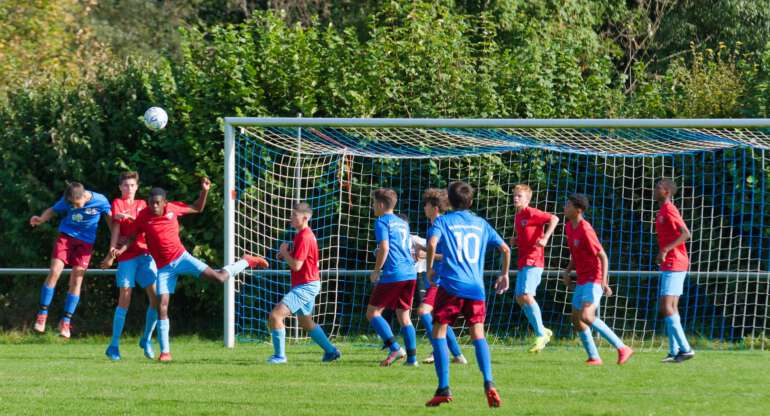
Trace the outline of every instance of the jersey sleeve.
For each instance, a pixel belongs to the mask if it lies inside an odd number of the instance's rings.
[[[604,250],[602,246],[595,231],[591,228],[586,228],[585,231],[586,246],[588,250],[592,255],[597,255]]]
[[[167,210],[171,210],[173,212],[179,217],[181,217],[187,214],[187,210],[185,209],[189,207],[189,205],[183,202],[178,201],[168,202]]]
[[[684,221],[677,209],[671,209],[666,211],[667,218],[671,223],[674,229],[678,232],[682,227],[686,228]]]
[[[53,210],[57,213],[65,213],[69,210],[69,206],[62,196],[53,206]]]
[[[493,246],[498,247],[504,244],[504,242],[502,238],[499,234],[488,222],[484,221],[485,225],[485,231],[487,235],[487,242]]]
[[[545,224],[549,222],[550,222],[552,215],[549,213],[535,209],[533,209],[532,214],[530,221],[531,221],[539,225]]]
[[[375,239],[378,244],[384,241],[389,239],[389,235],[388,228],[387,224],[382,219],[377,219],[375,222]]]
[[[111,205],[107,199],[105,197],[101,197],[100,199],[99,208],[104,215],[112,216],[112,212],[113,212]]]
[[[434,237],[436,237],[440,240],[442,236],[442,232],[440,226],[443,222],[439,217],[428,230],[427,234],[427,238],[428,240]]]
[[[305,261],[307,258],[311,250],[312,240],[307,234],[300,239],[298,243],[293,249],[292,257],[298,261]]]
[[[114,199],[111,205],[111,216],[113,220],[116,220],[115,216],[119,213],[118,203],[118,199]]]

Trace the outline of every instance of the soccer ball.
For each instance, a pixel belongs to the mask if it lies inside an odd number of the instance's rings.
[[[151,130],[156,131],[162,129],[166,126],[168,119],[167,113],[162,108],[158,107],[150,107],[144,114],[144,125]]]

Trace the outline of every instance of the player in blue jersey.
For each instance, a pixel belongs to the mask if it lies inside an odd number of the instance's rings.
[[[448,326],[453,324],[458,315],[462,314],[469,325],[478,364],[483,376],[486,397],[489,407],[500,407],[501,400],[494,386],[492,375],[490,354],[484,331],[485,309],[484,261],[487,244],[496,247],[502,256],[501,272],[495,283],[496,294],[501,294],[509,289],[510,248],[487,221],[470,212],[474,189],[466,182],[458,181],[450,184],[448,190],[448,199],[454,211],[438,217],[428,232],[428,248],[427,259],[428,279],[432,282],[436,273],[441,277],[433,311],[434,327],[432,340],[438,384],[438,388],[433,398],[427,402],[426,406],[436,406],[453,400],[449,386],[449,355],[446,335]],[[443,254],[443,261],[437,273],[433,268],[437,251]]]
[[[375,286],[371,294],[366,315],[371,324],[386,346],[390,350],[388,356],[381,362],[381,366],[389,366],[395,361],[407,356],[406,365],[417,366],[416,351],[416,334],[410,318],[410,312],[416,284],[416,271],[410,249],[410,232],[408,223],[393,213],[398,197],[393,189],[379,188],[372,193],[372,206],[376,217],[375,224],[375,238],[378,244],[374,269],[369,278]],[[398,344],[388,323],[381,315],[385,309],[395,310],[404,340],[406,351]]]
[[[33,329],[41,334],[45,332],[49,306],[52,300],[56,284],[65,266],[71,266],[68,294],[64,306],[64,314],[59,324],[60,335],[65,338],[71,338],[71,319],[78,304],[83,277],[89,265],[100,217],[104,217],[110,227],[111,225],[111,209],[109,201],[102,195],[85,189],[81,183],[73,182],[68,185],[63,197],[39,216],[32,216],[28,222],[33,228],[48,221],[58,214],[63,217],[58,228],[59,234],[55,242],[51,257],[50,271],[41,289],[40,298],[40,306]]]
[[[449,209],[449,203],[446,189],[428,188],[423,195],[423,200],[424,212],[426,216],[432,223]],[[432,341],[433,324],[432,313],[438,288],[440,277],[434,274],[434,285],[428,285],[421,303],[418,308],[418,314],[426,332],[428,339]],[[464,356],[451,327],[448,327],[446,337],[449,349],[453,357],[452,362],[458,364],[467,364],[467,360]],[[438,271],[440,268],[442,257],[440,253],[435,253],[433,269]],[[433,352],[422,361],[425,363],[434,363],[434,357]],[[424,251],[426,242],[422,241],[417,247],[418,251]]]

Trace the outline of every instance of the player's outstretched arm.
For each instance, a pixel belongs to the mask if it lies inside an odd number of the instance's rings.
[[[29,224],[33,227],[40,225],[50,220],[55,214],[53,207],[49,207],[39,216],[32,216],[29,221]]]
[[[507,244],[503,243],[498,247],[498,250],[501,254],[503,256],[501,269],[501,273],[497,280],[495,284],[496,293],[501,294],[508,290],[509,286],[509,275],[511,256],[511,252],[510,248]]]
[[[541,247],[545,247],[548,243],[556,228],[559,222],[559,217],[555,215],[551,215],[551,218],[544,232],[544,235],[542,239],[538,240],[537,244]]]
[[[207,200],[207,196],[210,190],[211,186],[211,180],[207,177],[203,177],[201,180],[201,190],[198,199],[191,205],[187,209],[187,214],[197,214],[203,212]]]
[[[117,257],[117,249],[119,237],[120,223],[114,220],[109,226],[110,230],[110,239],[109,248],[107,253],[104,258],[100,263],[100,268],[105,269],[111,267],[114,261]]]
[[[613,293],[609,285],[608,278],[608,258],[603,249],[597,255],[600,261],[602,269],[602,288],[606,297],[611,297]]]
[[[304,264],[304,260],[299,260],[292,257],[290,252],[288,243],[285,242],[281,244],[279,252],[280,256],[287,264],[292,271],[296,272],[300,270]]]
[[[389,251],[389,244],[388,240],[384,240],[379,243],[378,248],[376,251],[376,259],[374,268],[370,276],[370,280],[373,284],[379,280],[381,270],[387,258]]]

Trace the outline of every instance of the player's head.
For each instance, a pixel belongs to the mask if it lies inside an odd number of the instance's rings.
[[[470,209],[472,205],[474,193],[474,189],[468,183],[461,181],[456,181],[449,184],[448,191],[447,190],[449,203],[454,210],[463,210]]]
[[[568,196],[566,204],[565,202],[564,213],[565,217],[569,220],[572,220],[577,218],[585,213],[589,206],[589,202],[587,196],[583,194],[575,193]]]
[[[512,198],[515,209],[519,210],[527,207],[531,199],[532,195],[532,191],[530,187],[526,184],[517,184],[513,190],[513,194]]]
[[[449,203],[447,191],[445,189],[429,188],[423,193],[423,199],[424,213],[431,221],[440,215],[446,212],[449,208]]]
[[[655,186],[654,193],[654,199],[659,202],[664,202],[669,199],[676,195],[678,189],[676,183],[672,179],[664,178],[659,180]]]
[[[151,189],[148,199],[148,204],[154,215],[158,216],[162,215],[167,202],[167,193],[163,188],[155,187]]]
[[[81,183],[77,182],[70,182],[65,190],[64,195],[64,199],[68,202],[73,206],[77,208],[81,208],[85,205],[86,199],[86,191],[84,187]]]
[[[139,176],[138,172],[132,171],[127,171],[120,174],[119,181],[119,187],[121,194],[123,198],[134,198],[138,187],[139,180]]]
[[[291,224],[295,229],[299,230],[307,227],[309,221],[312,216],[312,209],[308,203],[304,202],[299,202],[294,204],[292,208],[291,219]]]
[[[379,188],[372,193],[372,205],[376,216],[380,216],[394,209],[397,202],[397,194],[393,189],[387,188]]]

